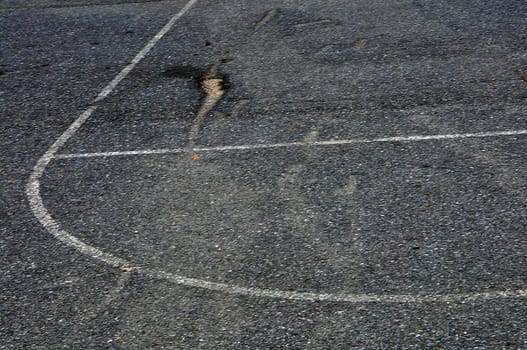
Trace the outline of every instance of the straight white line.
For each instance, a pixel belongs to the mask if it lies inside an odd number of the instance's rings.
[[[388,142],[408,142],[432,140],[446,140],[475,138],[527,135],[527,130],[514,130],[512,131],[498,131],[456,134],[422,135],[389,137],[366,139],[351,139],[303,142],[263,144],[253,144],[209,147],[196,147],[188,149],[183,148],[142,150],[84,153],[62,154],[55,155],[54,158],[59,159],[89,158],[119,156],[145,155],[162,154],[180,153],[192,151],[193,152],[216,152],[225,151],[248,150],[282,148],[306,146],[330,146],[356,144]]]
[[[145,155],[165,154],[176,153],[180,153],[194,151],[194,149],[185,149],[181,148],[179,149],[167,149],[147,150],[125,151],[101,152],[89,153],[67,154],[58,154],[53,157],[56,159],[62,159],[85,158],[105,157],[120,156]]]
[[[180,18],[195,4],[197,0],[190,0],[178,13],[171,18],[168,22],[146,45],[122,71],[101,91],[97,97],[94,102],[96,103],[108,96],[115,88],[130,72],[146,55],[157,43],[174,25],[179,18]]]
[[[205,288],[209,290],[238,295],[243,295],[262,298],[273,298],[303,301],[321,301],[338,302],[361,303],[370,303],[374,302],[385,303],[412,303],[435,302],[469,302],[479,300],[488,300],[506,298],[527,298],[527,289],[463,293],[439,294],[386,294],[364,293],[360,294],[350,293],[327,293],[305,292],[275,290],[237,286],[228,284],[205,281],[200,279],[189,278],[161,271],[138,268],[139,271],[143,270],[143,272],[153,277],[168,280],[174,283],[191,287],[200,288]]]

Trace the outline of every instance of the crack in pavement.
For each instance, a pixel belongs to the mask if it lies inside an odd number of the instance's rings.
[[[205,94],[202,104],[192,123],[188,136],[188,143],[187,147],[190,148],[194,147],[199,134],[200,129],[206,116],[216,105],[224,94],[224,77],[216,74],[218,63],[211,68],[209,72],[200,82],[201,88]]]

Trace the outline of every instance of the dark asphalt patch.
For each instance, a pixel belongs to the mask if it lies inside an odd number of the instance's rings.
[[[183,79],[193,79],[200,80],[207,70],[200,68],[188,65],[182,65],[180,66],[172,66],[165,69],[163,73],[167,77]]]

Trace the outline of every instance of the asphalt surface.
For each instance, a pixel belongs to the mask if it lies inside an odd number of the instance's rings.
[[[0,0],[0,175],[1,349],[462,349],[527,349],[527,103],[527,4],[523,1],[264,1],[197,1],[104,100],[93,102],[101,91],[187,2],[183,1],[36,1]],[[56,225],[41,218],[27,184],[39,159],[82,113],[95,104],[97,108],[50,161],[39,180],[42,203]],[[221,79],[222,93],[207,109],[204,80]],[[140,154],[91,154],[128,151],[146,151]],[[84,243],[75,248],[71,236]]]

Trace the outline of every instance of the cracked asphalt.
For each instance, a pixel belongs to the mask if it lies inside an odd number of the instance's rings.
[[[105,99],[93,100],[188,1],[65,0],[0,0],[0,272],[0,349],[527,349],[527,3],[495,0],[299,1],[198,0],[153,47]],[[71,240],[57,240],[53,225],[36,218],[25,190],[36,163],[69,126],[95,102],[97,109],[59,151],[51,161],[40,178],[40,195],[47,212]],[[74,249],[73,239],[127,262],[126,266],[111,266],[90,250]]]

